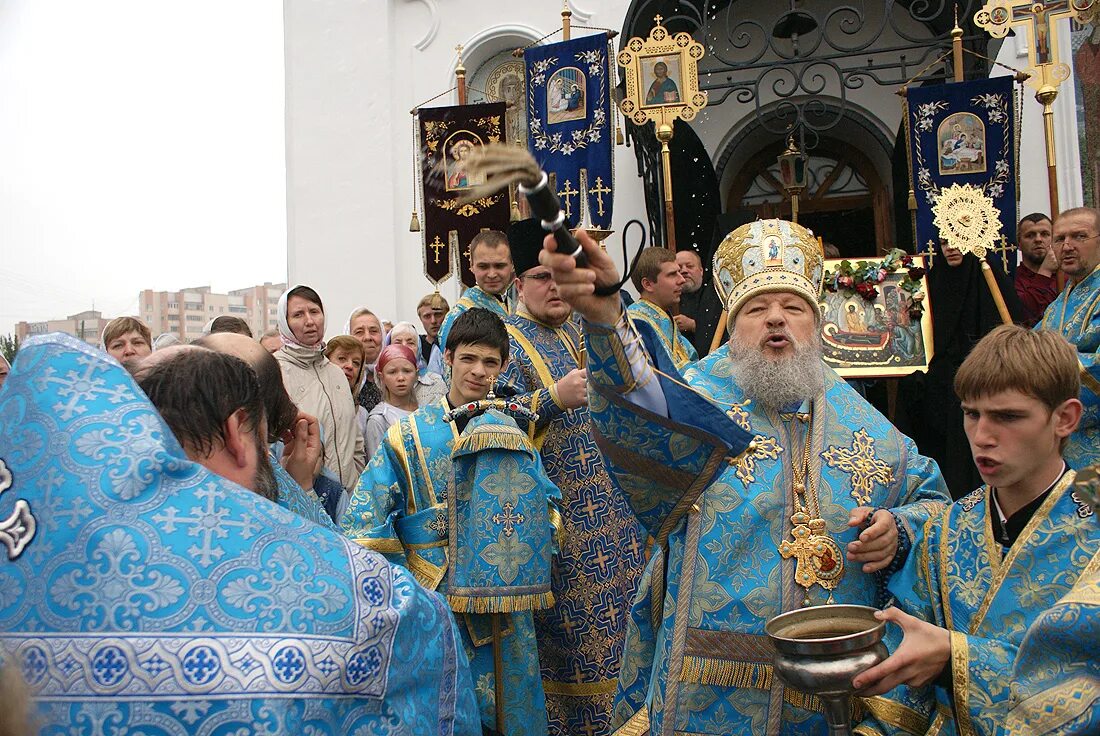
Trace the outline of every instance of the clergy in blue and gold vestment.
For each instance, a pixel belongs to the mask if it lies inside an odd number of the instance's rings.
[[[591,433],[580,328],[570,306],[559,297],[551,272],[537,261],[545,232],[536,219],[513,223],[508,235],[517,276],[518,310],[506,320],[511,343],[511,358],[503,379],[520,395],[512,397],[537,412],[540,418],[530,426],[531,437],[540,450],[546,472],[562,493],[563,534],[554,577],[555,607],[534,614],[550,732],[554,736],[610,734],[611,706],[617,679],[629,608],[643,567],[645,534],[620,491],[612,486]]]
[[[629,306],[626,310],[630,320],[644,322],[655,332],[665,351],[671,355],[677,369],[681,370],[699,358],[693,345],[678,329],[670,313],[678,307],[685,281],[679,270],[674,251],[658,247],[642,249],[631,274],[632,282],[639,293],[639,299]]]
[[[1097,552],[1081,574],[1073,588],[1030,626],[1021,646],[1013,670],[1012,704],[1005,730],[1006,736],[1082,736],[1100,733],[1100,552]],[[1089,504],[1093,523],[1100,522],[1095,510],[1100,507],[1100,466],[1093,466],[1077,473],[1073,489],[1079,498]]]
[[[1012,667],[1029,625],[1070,590],[1100,549],[1100,528],[1092,518],[1093,510],[1073,487],[1074,473],[1063,461],[1060,448],[1077,427],[1081,414],[1079,368],[1074,349],[1058,334],[1009,325],[998,327],[978,343],[957,372],[955,387],[964,411],[964,426],[975,462],[986,485],[956,502],[926,525],[903,568],[888,586],[896,606],[876,615],[899,626],[887,628],[886,644],[893,653],[887,660],[854,678],[855,687],[863,689],[870,716],[855,731],[866,736],[889,734],[967,734],[997,736],[1011,706]],[[1073,647],[1064,655],[1071,660],[1087,654],[1087,648]]]
[[[1100,364],[1096,355],[1100,347],[1100,211],[1089,208],[1077,208],[1063,212],[1057,219],[1054,226],[1053,247],[1067,281],[1065,288],[1047,308],[1042,319],[1036,328],[1056,330],[1077,347],[1082,375],[1081,401],[1084,405],[1084,413],[1079,430],[1070,440],[1063,456],[1071,467],[1078,469],[1100,462]]]
[[[471,308],[482,308],[499,315],[502,319],[508,316],[510,309],[506,298],[514,277],[514,271],[506,235],[497,230],[485,230],[475,235],[469,246],[471,269],[477,284],[465,290],[462,296],[447,313],[438,333],[438,344],[441,351],[445,350],[447,337],[456,318]]]
[[[365,471],[340,525],[352,540],[407,567],[424,587],[445,593],[452,604],[469,658],[484,725],[508,736],[545,736],[547,723],[532,611],[552,604],[549,550],[551,524],[547,521],[546,498],[558,494],[544,472],[537,452],[511,418],[500,417],[493,433],[481,434],[482,443],[466,438],[474,428],[461,417],[448,422],[449,411],[483,400],[508,360],[508,336],[500,317],[476,307],[456,318],[444,358],[451,371],[450,392],[437,403],[422,407],[392,426]],[[458,459],[472,447],[497,450],[500,457],[484,459],[476,483],[470,471],[461,469]],[[497,588],[508,593],[508,600],[494,601],[483,576],[495,572],[502,579]],[[542,574],[542,585],[527,584],[529,597],[523,598],[513,589],[528,572]],[[500,682],[495,676],[494,655],[499,653]]]
[[[589,265],[579,269],[547,239],[540,261],[552,269],[561,294],[585,317],[590,410],[598,442],[612,477],[656,542],[628,630],[613,719],[622,734],[821,734],[826,727],[817,700],[786,688],[773,675],[765,622],[781,612],[830,601],[875,605],[880,597],[880,572],[904,558],[909,540],[946,498],[938,468],[822,362],[818,338],[822,254],[815,238],[804,227],[768,219],[737,228],[717,249],[714,269],[719,292],[732,315],[731,342],[679,375],[657,337],[643,323],[626,321],[617,298],[592,296],[593,281],[604,286],[618,281],[614,263],[583,233],[579,234]]]
[[[468,668],[444,599],[419,587],[407,572],[192,461],[143,393],[117,362],[73,337],[49,335],[26,342],[0,395],[0,552],[0,656],[19,665],[35,699],[41,733],[183,733],[204,735],[269,733],[370,734],[450,733],[474,736],[480,732]],[[212,393],[195,404],[189,442],[211,443],[211,457],[231,447],[258,481],[263,448],[262,420],[252,371],[239,360],[196,348],[181,348],[225,363],[228,374],[192,376],[192,385]],[[242,390],[244,403],[211,422],[209,408],[238,395]]]

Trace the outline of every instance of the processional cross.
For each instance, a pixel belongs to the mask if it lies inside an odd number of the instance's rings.
[[[1028,82],[1036,88],[1036,99],[1044,106],[1043,114],[1047,160],[1049,196],[1051,213],[1060,212],[1058,193],[1053,115],[1053,103],[1057,96],[1059,84],[1070,76],[1070,68],[1059,60],[1058,37],[1058,20],[1075,19],[1083,23],[1096,22],[1100,7],[1100,0],[990,0],[974,16],[975,24],[997,38],[1004,38],[1012,27],[1025,31],[1028,39],[1028,52],[1031,76]]]

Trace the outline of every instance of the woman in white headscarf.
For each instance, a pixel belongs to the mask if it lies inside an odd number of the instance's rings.
[[[308,286],[296,285],[281,295],[277,308],[280,339],[283,345],[274,355],[280,366],[286,390],[300,410],[316,417],[321,427],[323,451],[322,464],[337,477],[344,488],[352,492],[365,465],[363,437],[356,422],[356,407],[344,372],[328,360],[324,351],[325,318],[320,296]]]
[[[444,396],[447,392],[447,386],[442,377],[436,373],[429,371],[422,355],[420,336],[415,326],[410,322],[398,322],[383,339],[383,348],[392,344],[405,345],[411,348],[417,358],[418,379],[414,391],[419,406],[425,406]]]

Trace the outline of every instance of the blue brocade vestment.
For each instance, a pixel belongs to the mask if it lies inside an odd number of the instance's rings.
[[[562,493],[563,534],[554,577],[555,607],[534,614],[551,735],[591,734],[597,736],[610,733],[611,707],[617,681],[629,611],[644,564],[645,533],[621,492],[612,486],[591,431],[590,415],[586,407],[565,411],[551,389],[556,382],[583,364],[580,326],[572,319],[557,327],[544,326],[521,309],[506,320],[511,342],[511,356],[503,379],[521,395],[513,398],[539,414],[539,420],[529,429],[535,445],[540,448],[546,472]]]
[[[684,370],[689,364],[698,360],[698,354],[691,342],[678,330],[675,322],[668,313],[654,304],[643,298],[637,300],[627,308],[627,313],[630,319],[643,321],[650,325],[659,336],[665,350],[671,355],[677,369]]]
[[[901,685],[885,695],[867,700],[871,716],[856,731],[863,734],[966,734],[972,736],[996,736],[1006,720],[1011,701],[1012,667],[1029,625],[1071,589],[1100,547],[1100,530],[1090,508],[1079,499],[1072,487],[1074,472],[1069,470],[1057,483],[1011,547],[1006,550],[992,535],[990,487],[982,487],[951,505],[927,524],[913,548],[905,566],[888,585],[899,609],[950,631],[952,656],[943,676],[951,683],[950,691],[937,683],[920,688]],[[888,627],[885,643],[893,651],[901,641],[900,627]],[[1060,653],[1074,659],[1089,652],[1084,642]]]
[[[0,394],[0,521],[28,511],[34,525],[22,524],[25,547],[10,547],[0,571],[0,651],[6,661],[18,664],[35,697],[41,734],[110,733],[230,735],[273,734],[407,735],[480,733],[467,664],[444,599],[421,588],[405,570],[191,462],[145,396],[117,361],[73,338],[51,334],[25,343]]]
[[[448,491],[454,477],[452,452],[460,436],[455,424],[443,418],[449,407],[445,397],[410,414],[390,427],[379,449],[366,468],[340,525],[349,539],[408,568],[425,588],[452,595]],[[543,736],[547,733],[545,701],[539,671],[537,646],[531,609],[507,614],[492,614],[503,617],[505,627],[502,650],[505,734],[509,736]],[[495,727],[495,691],[491,614],[454,613],[469,660],[484,725]],[[496,535],[464,535],[462,542],[481,543],[481,549],[460,548],[459,554],[469,559],[522,565],[530,563],[530,557],[519,553],[519,545],[531,531],[525,521],[512,523],[512,533],[499,537],[514,514],[506,512],[479,520]],[[499,489],[507,486],[520,494],[551,486],[535,453],[532,468],[521,467],[511,458],[500,466],[499,477],[481,485]]]
[[[832,371],[825,367],[824,393],[815,398],[812,422],[753,405],[735,381],[725,345],[690,367],[679,380],[695,389],[691,392],[660,378],[670,416],[661,416],[631,403],[629,394],[638,388],[622,343],[613,327],[585,324],[592,421],[609,473],[657,544],[631,614],[613,718],[618,733],[663,736],[685,733],[713,736],[822,734],[826,728],[817,699],[784,687],[772,674],[772,653],[763,627],[770,618],[801,606],[828,602],[877,605],[880,595],[879,580],[850,562],[832,593],[816,585],[807,591],[795,582],[796,559],[780,556],[780,544],[791,538],[794,503],[793,463],[800,462],[810,426],[807,482],[815,494],[827,533],[844,549],[860,531],[847,526],[850,512],[861,505],[890,509],[909,538],[947,499],[938,467]],[[669,355],[654,358],[665,374],[675,374]]]
[[[1096,552],[1073,588],[1051,608],[1043,612],[1028,629],[1019,650],[1013,672],[1012,704],[1005,730],[1006,736],[1083,736],[1100,732],[1100,552]]]
[[[1100,266],[1076,286],[1068,284],[1047,308],[1036,329],[1052,329],[1076,346],[1081,367],[1081,400],[1084,406],[1084,412],[1078,429],[1071,437],[1063,451],[1063,457],[1072,468],[1079,470],[1100,461],[1100,374],[1100,362],[1096,356],[1100,346]]]

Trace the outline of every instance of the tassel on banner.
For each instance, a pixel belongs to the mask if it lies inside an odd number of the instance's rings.
[[[616,145],[625,145],[625,140],[621,126],[617,124],[616,126],[615,141]]]
[[[908,195],[908,210],[912,212],[916,211],[918,207],[915,193],[913,189],[910,189]]]
[[[522,219],[520,211],[518,205],[517,201],[513,198],[511,203],[510,218],[510,222],[517,222]]]
[[[412,212],[409,228],[409,232],[421,232],[421,226],[418,214],[415,209]]]

